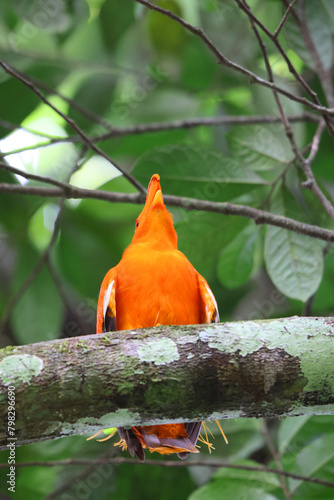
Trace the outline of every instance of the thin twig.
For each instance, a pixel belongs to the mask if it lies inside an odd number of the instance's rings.
[[[278,86],[258,76],[254,73],[240,65],[228,59],[213,43],[208,37],[202,28],[193,26],[177,15],[169,10],[163,8],[153,4],[146,0],[135,0],[136,2],[144,5],[148,8],[156,11],[172,19],[177,22],[190,32],[199,37],[216,57],[220,63],[232,69],[249,77],[251,83],[257,83],[268,88],[277,90],[278,92],[294,101],[298,102],[323,115],[334,116],[334,109],[330,109],[314,103],[303,97],[297,96]]]
[[[23,130],[29,133],[30,134],[50,139],[52,139],[55,137],[52,135],[48,134],[44,132],[32,130],[32,129],[25,127],[20,124],[21,125],[11,123],[6,120],[0,119],[0,127],[13,131],[18,130]]]
[[[66,191],[66,190],[70,185],[67,183],[60,181],[57,180],[53,178],[45,176],[41,176],[37,174],[26,172],[0,161],[0,168],[4,170],[8,171],[16,175],[19,175],[27,179],[35,180],[44,183],[50,184],[61,188]]]
[[[57,90],[49,86],[43,82],[36,78],[31,76],[26,75],[24,72],[19,73],[26,78],[28,78],[38,87],[53,95],[57,95],[59,97],[65,102],[67,103],[74,109],[93,122],[98,124],[102,126],[108,130],[112,130],[113,128],[112,124],[107,122],[104,118],[96,114],[92,111],[78,103],[72,99],[66,96]]]
[[[244,11],[247,15],[251,17],[252,19],[269,38],[275,45],[285,61],[290,72],[301,85],[310,96],[314,104],[321,107],[321,103],[316,92],[310,88],[310,87],[304,79],[298,72],[294,66],[292,62],[283,48],[278,38],[274,36],[266,26],[250,11],[249,7],[242,3],[241,0],[235,0],[240,9]],[[328,117],[328,113],[322,113],[328,127],[330,133],[334,137],[334,130],[333,125],[331,121]],[[284,3],[288,6],[288,1]],[[292,7],[290,12],[294,12]]]
[[[58,237],[64,208],[66,199],[65,192],[67,184],[65,183],[60,183],[62,188],[62,192],[59,206],[59,210],[56,219],[55,219],[53,231],[48,245],[23,283],[14,296],[12,296],[5,308],[0,323],[0,332],[5,328],[14,309],[19,301],[37,277],[48,260],[52,249]],[[73,167],[67,177],[70,181],[71,176],[78,168],[80,162],[86,151],[86,145],[81,150],[81,151]],[[33,174],[24,173],[13,167],[9,167],[5,164],[0,166],[9,170],[17,172],[22,173],[29,178],[40,180],[40,176]],[[47,183],[60,185],[53,179],[47,177]]]
[[[294,157],[290,162],[288,162],[284,170],[277,177],[271,184],[272,186],[267,196],[263,202],[260,205],[265,207],[268,206],[271,197],[277,184],[282,178],[282,181],[285,177],[288,171],[295,161]],[[303,148],[301,152],[302,154],[303,155],[310,151],[312,146],[312,142]]]
[[[67,295],[64,290],[64,286],[59,277],[51,261],[50,251],[45,260],[45,262],[48,268],[49,273],[54,283],[60,298],[63,303],[65,310],[67,310],[75,321],[79,329],[80,333],[76,332],[76,335],[80,335],[87,332],[87,326],[83,318],[75,309]]]
[[[164,195],[164,200],[166,204],[183,208],[187,210],[196,210],[217,213],[227,215],[235,215],[252,219],[258,224],[269,224],[326,241],[334,242],[334,231],[297,221],[293,219],[268,212],[244,205],[239,205],[226,202],[214,202],[190,198],[168,195]],[[97,190],[84,189],[68,185],[65,195],[61,188],[51,188],[22,186],[17,184],[12,184],[0,183],[0,192],[47,197],[61,197],[63,194],[66,198],[81,199],[96,199],[119,203],[129,203],[140,204],[144,203],[145,197],[142,193],[131,194]]]
[[[297,0],[293,0],[288,6],[286,11],[284,14],[282,19],[272,36],[275,40],[278,36],[287,19],[290,12]]]
[[[296,143],[293,132],[288,119],[285,113],[279,96],[276,90],[273,88],[273,94],[280,113],[286,134],[296,158],[299,160],[305,174],[307,180],[302,185],[310,189],[319,200],[329,215],[334,221],[334,207],[321,190],[318,185],[314,177],[311,167],[311,163],[316,153],[323,128],[322,122],[320,122],[312,143],[311,153],[308,159],[306,160],[301,153]],[[260,46],[264,59],[269,81],[274,82],[273,73],[269,61],[265,45],[261,38],[254,20],[256,18],[245,0],[241,4],[240,0],[236,0],[239,6],[248,16],[253,30]]]
[[[95,464],[90,464],[85,469],[81,471],[77,474],[73,476],[70,476],[70,478],[53,491],[44,497],[43,500],[51,500],[58,497],[60,494],[69,489],[78,481],[82,479],[86,478],[96,469],[97,465]],[[106,452],[100,455],[100,458],[97,460],[111,459],[117,454],[117,450],[111,448]]]
[[[89,137],[91,141],[95,143],[109,139],[130,135],[139,135],[149,133],[157,133],[163,131],[181,129],[188,129],[202,126],[247,125],[268,123],[269,124],[280,123],[281,118],[273,115],[244,116],[226,116],[193,118],[168,122],[155,122],[147,124],[138,124],[125,127],[114,127],[109,131],[105,133]],[[63,137],[50,137],[49,141],[39,143],[5,152],[0,152],[0,158],[30,150],[34,150],[62,143],[75,143],[82,142],[82,138],[78,135]],[[298,115],[290,115],[289,119],[291,123],[304,122],[313,122],[318,123],[322,118],[309,112]],[[35,132],[27,130],[32,133]]]
[[[295,156],[300,162],[305,161],[299,150],[296,143],[293,132],[291,128],[290,123],[284,111],[278,92],[273,88],[273,95],[279,111],[283,125],[284,125],[285,133],[290,143],[293,152]],[[264,60],[268,76],[270,82],[274,83],[274,78],[271,66],[269,60],[265,44],[262,39],[260,35],[256,25],[254,21],[254,16],[249,6],[245,0],[243,0],[243,5],[238,1],[238,5],[245,8],[244,10],[246,13],[248,15],[251,27],[258,41]]]
[[[14,309],[19,301],[37,277],[41,271],[56,240],[58,236],[61,220],[63,208],[64,208],[65,198],[62,198],[59,207],[59,211],[56,220],[55,220],[53,232],[49,243],[47,247],[41,255],[32,270],[18,290],[11,298],[7,304],[1,318],[0,327],[0,332],[5,328]]]
[[[316,291],[315,293],[309,297],[309,298],[306,302],[303,309],[301,314],[302,316],[306,316],[308,317],[313,316],[312,311],[314,300],[316,295]],[[332,254],[333,247],[331,243],[327,243],[324,247],[322,251],[323,255],[323,260],[325,261],[328,256]]]
[[[52,109],[67,122],[70,127],[80,136],[85,144],[96,153],[104,158],[122,173],[127,180],[137,188],[139,192],[146,192],[145,188],[132,176],[122,168],[113,160],[100,148],[94,144],[91,140],[81,129],[75,122],[75,121],[67,116],[49,101],[31,81],[24,77],[16,70],[0,59],[0,65],[5,71],[7,73],[22,83],[33,91],[39,98],[43,102]]]
[[[320,121],[318,125],[317,129],[312,141],[310,153],[308,159],[309,162],[312,163],[318,151],[322,134],[324,130],[325,126],[325,125],[324,121]]]
[[[88,69],[97,72],[97,71],[112,75],[121,73],[137,75],[138,76],[143,76],[143,72],[139,69],[126,66],[116,63],[115,61],[111,62],[110,59],[106,62],[102,62],[101,60],[94,60],[84,57],[81,59],[71,58],[64,57],[64,54],[59,55],[59,51],[57,54],[46,53],[45,51],[20,50],[19,54],[24,60],[29,59],[48,65],[52,64],[61,68],[68,68],[72,71],[77,68],[83,69],[86,73]],[[9,47],[4,47],[2,44],[1,53],[8,55],[12,58],[13,54],[18,55],[17,51],[10,50]]]
[[[27,146],[26,146],[8,151],[4,152],[0,152],[0,158],[4,158],[13,155],[22,153],[28,151],[33,151],[41,148],[50,146],[56,144],[65,143],[63,142],[68,142],[66,137],[59,137],[55,138],[50,138],[52,139],[46,142],[41,142]],[[80,141],[81,143],[81,138]]]
[[[295,19],[298,25],[301,35],[310,54],[314,63],[315,67],[317,73],[325,95],[328,103],[330,106],[334,105],[334,93],[331,69],[327,70],[325,68],[313,40],[310,32],[308,26],[305,15],[305,4],[303,0],[299,4],[299,8],[298,13],[296,10],[292,10]]]
[[[33,467],[37,466],[44,467],[54,467],[76,465],[88,465],[111,464],[115,465],[130,464],[136,465],[140,464],[144,466],[177,467],[195,467],[202,466],[218,468],[228,468],[242,470],[261,472],[271,473],[311,483],[318,484],[332,488],[334,488],[334,483],[317,478],[312,478],[289,472],[271,468],[241,465],[228,463],[216,460],[206,460],[180,461],[146,460],[145,462],[141,462],[135,459],[125,458],[115,458],[113,459],[101,459],[97,460],[81,459],[68,459],[56,461],[44,461],[18,462],[14,465],[17,467]],[[7,462],[3,463],[0,463],[0,469],[11,467]]]
[[[311,168],[311,164],[315,157],[318,151],[320,143],[321,136],[324,129],[324,123],[320,122],[318,126],[315,134],[312,141],[311,150],[308,158],[303,161],[302,166],[304,173],[306,177],[306,181],[302,182],[302,187],[309,189],[318,199],[332,219],[334,220],[334,209],[333,205],[330,201],[325,195],[318,185]]]
[[[265,419],[262,419],[262,433],[269,450],[277,466],[278,470],[282,471],[284,470],[282,465],[281,458],[279,454],[276,450],[271,438],[267,424]],[[289,490],[287,484],[286,477],[280,476],[281,487],[286,499],[287,500],[291,500],[292,496],[291,492]]]
[[[119,137],[127,135],[136,135],[159,132],[168,130],[183,129],[188,129],[201,126],[215,126],[242,125],[264,124],[266,123],[271,124],[278,123],[281,121],[279,116],[271,115],[256,115],[252,116],[244,115],[239,116],[225,116],[192,118],[180,120],[176,120],[169,122],[155,122],[147,124],[141,124],[131,125],[127,127],[115,127],[109,132],[96,136],[90,138],[95,142],[105,140],[110,138]],[[316,115],[308,112],[298,115],[293,115],[289,116],[290,123],[305,122],[317,122],[321,119]],[[68,142],[74,142],[75,137],[71,137]]]
[[[332,204],[322,191],[318,185],[311,168],[311,164],[309,160],[310,159],[306,159],[303,164],[303,170],[306,177],[306,181],[302,182],[302,187],[306,188],[312,191],[313,193],[324,207],[331,218],[334,220],[334,208]]]

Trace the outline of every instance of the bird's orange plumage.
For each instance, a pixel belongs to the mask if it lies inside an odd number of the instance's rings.
[[[206,281],[194,268],[183,253],[177,249],[177,237],[173,224],[172,217],[164,205],[159,176],[155,174],[151,179],[144,208],[137,220],[135,232],[131,243],[125,251],[119,264],[107,273],[102,283],[99,297],[97,315],[97,333],[116,330],[123,330],[162,325],[178,325],[208,323],[218,321],[218,311],[214,297]],[[123,447],[127,446],[131,454],[144,458],[143,448],[162,453],[178,453],[180,458],[184,458],[191,452],[197,452],[196,444],[202,424],[198,423],[145,426],[119,430]]]

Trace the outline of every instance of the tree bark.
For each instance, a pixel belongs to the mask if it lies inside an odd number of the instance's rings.
[[[5,449],[13,426],[8,427],[8,405],[13,403],[12,392],[15,396],[15,436],[17,445],[86,432],[91,434],[102,428],[182,421],[243,417],[271,417],[310,414],[334,414],[334,318],[305,318],[294,317],[272,320],[262,320],[206,325],[170,326],[63,339],[16,347],[8,347],[0,351],[0,449]]]

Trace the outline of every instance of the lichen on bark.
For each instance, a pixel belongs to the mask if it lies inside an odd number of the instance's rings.
[[[334,413],[334,322],[332,318],[294,318],[226,323],[210,325],[160,326],[156,328],[64,339],[0,350],[0,402],[5,403],[9,385],[15,385],[17,419],[16,434],[18,444],[88,432],[93,433],[100,428],[220,418],[250,417]],[[0,407],[0,447],[6,446],[6,403]]]

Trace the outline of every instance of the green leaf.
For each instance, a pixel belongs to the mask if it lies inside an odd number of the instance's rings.
[[[327,71],[331,69],[333,62],[333,41],[332,36],[333,26],[332,21],[328,15],[328,11],[324,8],[324,2],[313,0],[308,0],[305,4],[305,17],[307,26],[318,56],[320,59],[325,70]],[[319,70],[313,61],[313,66],[316,71]]]
[[[329,70],[333,63],[333,44],[332,40],[333,22],[333,8],[329,6],[330,2],[315,0],[309,0],[299,7],[299,15],[305,22],[309,36],[317,54],[325,70]],[[301,34],[300,29],[295,20],[289,16],[284,28],[291,49],[297,52],[306,65],[316,71],[318,70],[317,66],[307,45],[305,39]]]
[[[313,315],[325,316],[330,315],[333,307],[333,303],[332,294],[334,278],[334,248],[332,244],[328,249],[328,253],[325,258],[324,265],[325,263],[323,279],[320,286],[315,296],[313,307]]]
[[[45,265],[41,271],[17,304],[12,315],[12,324],[15,333],[15,337],[19,344],[23,344],[44,341],[58,338],[62,328],[63,312],[63,305],[53,281]],[[38,256],[33,249],[26,244],[20,244],[20,254],[19,267],[15,278],[16,290],[20,287],[31,271],[37,261]]]
[[[293,439],[298,433],[303,426],[309,421],[310,417],[307,415],[297,417],[289,418],[284,419],[280,424],[278,432],[278,450],[280,454],[284,453]]]
[[[254,171],[262,172],[268,170],[275,169],[276,178],[280,168],[285,167],[287,163],[291,161],[293,157],[289,143],[281,127],[274,126],[270,127],[263,125],[249,126],[236,128],[227,136],[229,146],[233,155],[243,166],[244,172],[250,168]]]
[[[242,218],[231,216],[227,217],[219,214],[195,212],[184,213],[184,217],[180,222],[175,225],[178,236],[179,248],[188,258],[200,274],[201,274],[210,282],[215,277],[218,256],[222,249],[232,241],[236,236],[245,226],[248,222]],[[173,214],[179,214],[174,209]],[[210,251],[208,251],[208,243],[210,246]]]
[[[168,120],[189,118],[197,115],[201,112],[198,100],[191,94],[182,90],[172,90],[161,87],[163,75],[156,78],[153,75],[150,79],[153,87],[145,86],[142,81],[134,81],[133,86],[129,88],[129,98],[127,103],[128,111],[124,113],[125,118],[128,114],[133,121],[140,123],[144,121],[146,122]],[[136,99],[137,90],[140,89],[139,94],[142,99]]]
[[[332,460],[334,459],[334,433],[327,433],[311,442],[308,446],[304,447],[296,457],[294,466],[291,471],[301,475],[311,476],[321,469]],[[296,491],[298,487],[302,484],[302,481],[292,479],[289,480],[290,486],[292,492]]]
[[[107,225],[112,222],[123,226],[124,232],[128,233],[127,228],[127,224],[134,232],[135,222],[142,208],[142,206],[129,203],[124,203],[121,210],[116,209],[116,205],[96,199],[83,199],[79,204],[76,210],[84,219],[93,217],[102,221]],[[137,193],[136,188],[122,175],[112,179],[99,187],[99,190],[123,193]]]
[[[140,156],[152,150],[152,147],[159,147],[173,144],[174,145],[184,141],[185,136],[187,132],[179,128],[178,130],[166,131],[155,133],[147,133],[140,135],[130,135],[113,139],[113,141],[103,141],[103,150],[113,158],[122,157],[120,158],[129,157],[129,153],[131,153],[131,157],[135,163]]]
[[[183,49],[186,38],[186,33],[182,26],[166,16],[161,15],[159,12],[153,10],[148,13],[148,31],[151,42],[155,49],[160,53],[178,55]],[[177,2],[173,0],[161,0],[157,2],[158,6],[171,11],[177,15],[182,17],[182,12]]]
[[[125,234],[124,227],[118,226],[111,221],[105,220],[98,220],[86,213],[84,218],[77,210],[71,211],[67,209],[66,216],[63,221],[59,242],[57,249],[58,264],[65,277],[79,293],[83,297],[95,298],[97,302],[100,287],[103,277],[109,269],[117,264],[121,257],[124,247],[121,246],[121,235]],[[127,244],[132,240],[129,236]]]
[[[209,150],[203,147],[193,147],[184,144],[176,146],[156,148],[141,157],[136,164],[132,173],[142,184],[147,185],[151,176],[155,173],[160,173],[163,192],[175,195],[203,199],[211,201],[222,201],[229,200],[254,188],[258,185],[264,185],[268,183],[252,171],[243,169],[233,158],[224,156],[220,153]]]
[[[331,29],[332,27],[332,31],[334,34],[334,3],[331,1],[333,0],[322,0],[322,3],[324,7],[329,18]]]
[[[114,83],[109,74],[94,74],[85,80],[72,99],[80,105],[99,116],[103,116],[106,109],[108,109],[111,103],[113,93]],[[94,127],[94,134],[102,133],[105,129],[96,123],[92,123],[92,120],[74,108],[70,107],[69,116],[74,119],[77,125],[84,130]]]
[[[267,492],[267,488],[255,487],[251,485],[248,481],[241,480],[221,479],[215,479],[197,490],[190,496],[188,500],[234,500],[238,499],[247,500],[277,500],[277,497]]]
[[[247,459],[251,455],[264,446],[264,440],[260,430],[259,420],[255,419],[237,418],[232,419],[224,419],[220,421],[220,423],[229,442],[227,446],[215,422],[210,423],[206,422],[210,432],[215,437],[212,441],[214,448],[214,456],[216,456],[229,461],[233,463],[238,461]],[[200,452],[209,456],[205,446],[201,444]],[[226,307],[226,296],[224,306]]]
[[[261,486],[265,485],[269,488],[273,488],[277,487],[281,484],[277,475],[273,473],[269,473],[265,471],[254,471],[239,469],[227,468],[223,467],[215,473],[213,477],[216,479],[221,479],[225,478],[242,480],[246,482],[255,484]],[[250,460],[243,460],[236,463],[238,465],[250,466],[255,467],[261,467],[260,463]]]
[[[305,301],[316,292],[320,284],[323,270],[323,256],[322,251],[323,245],[315,239],[278,227],[268,225],[266,229],[265,244],[265,260],[268,273],[275,286],[286,296],[303,301]],[[271,211],[277,214],[286,215],[286,210],[281,190],[279,190],[273,198],[271,204]]]
[[[219,257],[217,273],[218,271],[218,278],[223,285],[231,289],[239,287],[247,281],[253,268],[255,245],[259,231],[254,222],[249,224],[233,241],[224,248]]]
[[[82,0],[77,0],[74,2],[67,2],[68,6],[65,2],[41,2],[38,0],[21,0],[12,2],[13,7],[18,16],[31,26],[29,30],[27,26],[21,31],[27,33],[27,40],[35,30],[42,30],[51,33],[62,33],[68,30],[73,25],[75,21],[82,20],[83,15],[88,13],[87,4]]]
[[[10,2],[10,0],[5,0],[0,3],[0,21],[2,30],[2,34],[8,36],[8,32],[14,28],[18,20],[18,18],[13,7],[13,2]]]
[[[99,18],[94,18],[89,20],[89,24],[83,24],[75,30],[71,31],[69,36],[65,43],[62,44],[62,52],[64,58],[75,61],[87,61],[85,65],[79,64],[70,69],[74,79],[80,75],[85,74],[87,70],[93,69],[94,72],[96,67],[101,68],[97,63],[103,64],[105,57],[105,48],[100,25]],[[112,67],[110,64],[110,69],[112,72]],[[83,71],[83,67],[88,68]]]
[[[130,25],[134,22],[134,3],[129,0],[125,0],[120,7],[119,0],[105,0],[100,8],[99,19],[102,30],[103,37],[106,45],[109,50],[113,50]]]
[[[0,71],[0,93],[6,96],[6,99],[0,100],[0,115],[15,124],[19,124],[40,102],[39,98],[28,88],[26,87],[20,82],[11,78],[7,80],[7,75],[5,74],[3,68]],[[20,95],[20,106],[17,105],[17,99]],[[8,130],[7,132],[2,135],[8,135]]]
[[[185,500],[194,489],[194,481],[186,468],[181,467],[181,470],[176,467],[143,467],[139,464],[126,464],[117,468],[117,474],[116,479],[112,493],[106,500],[112,499],[123,500],[135,499],[138,500]]]
[[[107,271],[118,263],[124,250],[130,243],[134,232],[136,219],[142,207],[131,204],[122,204],[121,211],[117,204],[112,204],[105,201],[85,199],[81,201],[76,208],[68,208],[63,221],[58,245],[55,249],[57,253],[58,263],[67,280],[74,286],[81,296],[97,299],[102,280]],[[118,192],[134,192],[134,188],[122,175],[113,179],[100,188]]]
[[[185,48],[182,67],[182,80],[187,87],[196,91],[200,91],[209,85],[217,69],[217,66],[214,58],[207,58],[207,50],[202,41],[196,38],[191,38]]]
[[[5,193],[1,193],[0,200],[0,222],[3,226],[12,231],[12,238],[16,239],[16,235],[20,239],[30,218],[39,207],[45,203],[45,199],[37,197],[25,197],[19,194]],[[6,171],[0,170],[0,183],[18,184],[18,182],[14,176],[14,175]]]
[[[53,490],[71,479],[69,487],[58,499],[79,499],[83,498],[86,500],[94,498],[101,500],[107,500],[107,495],[102,496],[100,486],[109,485],[109,488],[113,485],[115,468],[110,465],[103,464],[93,468],[91,472],[88,471],[81,479],[77,477],[78,473],[85,469],[85,466],[61,467],[34,467],[29,472],[28,468],[22,468],[17,470],[15,499],[22,500],[28,499],[42,500]],[[50,440],[28,445],[16,449],[16,455],[17,462],[24,462],[29,461],[31,456],[36,460],[63,460],[70,457],[77,458],[84,456],[88,459],[94,459],[101,451],[101,444],[94,441],[87,442],[84,436],[77,436],[60,440]],[[91,496],[87,495],[91,492]]]

